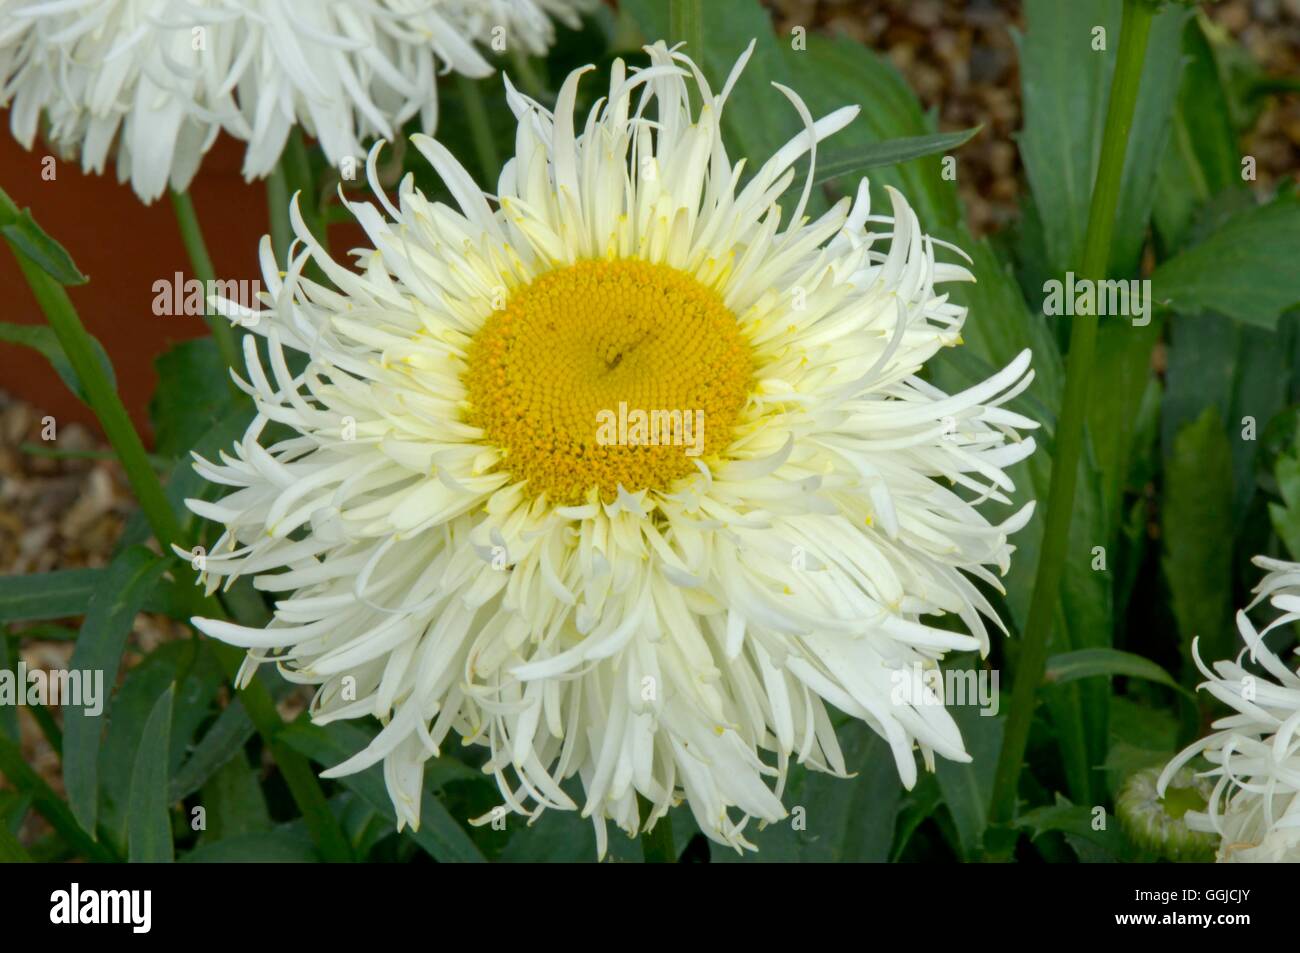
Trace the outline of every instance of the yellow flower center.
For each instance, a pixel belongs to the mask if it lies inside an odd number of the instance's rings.
[[[720,296],[685,273],[667,266],[626,259],[609,261],[587,260],[543,274],[511,295],[504,308],[490,316],[470,344],[465,380],[470,410],[468,416],[504,454],[503,466],[514,478],[527,481],[529,491],[562,505],[581,504],[596,490],[603,501],[613,500],[620,485],[626,490],[667,489],[673,481],[697,471],[695,462],[724,450],[749,392],[754,370],[752,350]]]

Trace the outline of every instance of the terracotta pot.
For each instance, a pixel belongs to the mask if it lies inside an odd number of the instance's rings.
[[[42,161],[48,153],[41,142],[28,153],[8,133],[8,115],[0,112],[0,183],[19,207],[29,206],[37,222],[66,248],[89,282],[68,291],[89,331],[101,341],[113,362],[123,402],[147,441],[151,439],[147,407],[157,382],[153,360],[174,343],[208,333],[201,316],[160,316],[154,315],[155,281],[173,281],[176,272],[193,277],[168,197],[144,206],[127,184],[118,184],[112,165],[104,176],[86,175],[75,162],[56,160],[54,180],[42,179]],[[240,173],[243,144],[223,136],[207,155],[190,191],[218,278],[259,280],[258,242],[269,226],[264,182],[245,183]],[[0,387],[62,421],[95,424],[93,413],[70,393],[44,359],[27,349],[0,343]],[[0,284],[6,306],[2,321],[40,324],[44,319],[8,248],[0,249]]]

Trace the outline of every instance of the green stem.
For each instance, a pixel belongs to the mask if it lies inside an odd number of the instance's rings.
[[[287,266],[288,258],[288,249],[292,239],[292,231],[289,216],[289,190],[283,155],[266,181],[268,210],[273,251],[277,263],[283,268]]]
[[[300,128],[295,126],[290,133],[283,161],[287,162],[286,172],[289,194],[299,193],[299,207],[308,228],[327,252],[329,248],[327,227],[320,202],[321,197],[315,183],[307,146]]]
[[[484,182],[493,188],[501,166],[500,159],[488,115],[478,83],[474,80],[458,73],[456,79],[460,100],[465,112]]]
[[[670,0],[670,30],[671,42],[685,42],[685,54],[690,56],[702,73],[708,76],[705,52],[703,22],[701,0]],[[691,109],[696,112],[701,108],[702,102],[699,90],[691,84],[689,91]]]
[[[540,103],[546,103],[550,97],[550,93],[545,82],[535,67],[532,60],[519,44],[511,44],[511,58],[514,70],[519,82],[520,87],[525,94]]]
[[[128,414],[91,343],[90,337],[63,287],[15,246],[15,258],[75,372],[90,404],[121,463],[140,507],[164,552],[169,553],[171,543],[189,549],[189,541],[167,499],[162,486]],[[325,860],[350,860],[350,844],[328,805],[319,783],[306,759],[277,743],[276,734],[283,724],[267,689],[255,680],[241,697],[251,720],[275,755],[281,771]],[[228,676],[232,677],[241,664],[243,653],[231,646],[214,643],[214,649]],[[208,596],[200,601],[199,613],[214,618],[225,617],[220,604]],[[10,220],[20,213],[5,193],[0,190],[0,220]]]
[[[685,51],[703,70],[704,66],[703,56],[704,50],[701,0],[670,0],[670,33],[672,42],[682,42],[686,44]]]
[[[216,278],[215,270],[206,246],[194,206],[189,194],[172,190],[170,194],[182,239],[190,259],[195,276],[202,284],[205,292],[205,319],[211,329],[215,343],[226,367],[239,367],[239,346],[231,322],[221,315],[208,312],[206,308],[206,295]],[[233,382],[229,382],[232,389],[235,389]]]
[[[1072,326],[1062,407],[1058,418],[1041,553],[1023,639],[1003,744],[996,768],[990,816],[993,823],[1006,824],[1015,818],[1018,806],[1018,786],[1038,690],[1043,677],[1054,615],[1059,599],[1084,438],[1084,420],[1089,398],[1099,322],[1095,315],[1075,315]],[[1125,0],[1117,60],[1105,123],[1100,163],[1093,190],[1081,270],[1082,276],[1096,281],[1105,278],[1124,164],[1153,13],[1147,0]]]
[[[646,830],[644,826],[652,809],[650,802],[640,795],[637,796],[641,822],[643,826],[640,836],[645,863],[675,863],[677,859],[673,837],[671,815],[667,813],[657,820],[652,830]]]

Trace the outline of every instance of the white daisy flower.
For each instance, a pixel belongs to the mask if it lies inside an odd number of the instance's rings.
[[[683,796],[707,836],[743,849],[747,819],[781,820],[783,785],[791,762],[849,776],[825,702],[866,723],[888,741],[904,784],[916,781],[915,752],[968,761],[960,734],[933,686],[916,692],[911,674],[953,650],[987,650],[992,609],[974,580],[996,588],[1032,504],[991,525],[976,505],[1010,500],[1006,468],[1034,450],[1016,431],[1035,423],[1001,407],[1031,383],[1028,353],[970,390],[949,396],[916,375],[941,347],[958,345],[965,313],[934,285],[972,277],[961,265],[942,263],[902,196],[891,190],[892,215],[873,214],[866,185],[817,220],[806,219],[812,170],[791,210],[782,204],[798,160],[857,115],[853,106],[814,122],[799,97],[781,86],[807,127],[750,175],[724,151],[718,120],[748,52],[716,96],[689,58],[657,44],[640,72],[613,64],[608,94],[580,124],[573,111],[582,69],[564,81],[554,115],[508,86],[518,140],[491,198],[440,143],[420,135],[413,143],[445,181],[459,209],[429,201],[406,178],[394,205],[376,184],[377,147],[367,164],[380,207],[350,205],[373,244],[350,271],[332,261],[293,213],[300,246],[284,275],[262,241],[267,298],[256,329],[270,352],[265,370],[249,337],[247,389],[259,413],[235,453],[197,469],[233,492],[216,502],[190,501],[192,511],[227,526],[205,563],[209,588],[245,575],[279,600],[266,629],[196,619],[202,632],[250,650],[245,673],[270,660],[291,680],[320,686],[310,710],[317,723],[375,716],[385,724],[370,746],[326,775],[342,776],[381,762],[400,823],[417,825],[423,765],[454,734],[485,747],[508,811],[578,810],[594,819],[603,854],[606,819],[638,832],[638,792],[651,802],[650,824]],[[294,376],[284,350],[304,352],[307,370]],[[335,288],[304,277],[310,258]],[[692,115],[688,84],[699,86],[701,109]],[[293,432],[269,444],[272,423]]]
[[[318,140],[327,159],[334,165],[366,154],[361,142],[376,136],[392,138],[404,122],[418,114],[423,129],[433,131],[437,117],[436,74],[450,70],[474,77],[488,76],[493,69],[474,43],[492,44],[499,26],[506,44],[516,39],[532,52],[544,52],[555,38],[549,14],[572,24],[590,0],[495,0],[488,8],[467,0],[0,0],[0,106],[12,101],[11,128],[16,138],[30,149],[42,115],[48,119],[50,144],[66,155],[80,154],[83,168],[100,174],[115,144],[118,173],[148,203],[169,187],[184,191],[221,129],[248,143],[243,172],[250,181],[270,174],[294,124]]]
[[[1215,732],[1184,749],[1164,770],[1158,786],[1160,794],[1179,769],[1200,754],[1214,766],[1203,774],[1217,780],[1206,811],[1187,813],[1188,827],[1221,835],[1217,859],[1221,862],[1300,862],[1300,708],[1300,670],[1294,671],[1266,646],[1264,638],[1274,630],[1300,620],[1300,564],[1256,556],[1254,564],[1268,571],[1251,604],[1237,615],[1237,624],[1245,646],[1234,661],[1215,661],[1212,672],[1202,661],[1193,642],[1193,654],[1207,681],[1200,686],[1236,711],[1212,723]],[[1246,613],[1266,600],[1283,614],[1257,632]],[[1246,667],[1246,659],[1259,667],[1254,670]]]

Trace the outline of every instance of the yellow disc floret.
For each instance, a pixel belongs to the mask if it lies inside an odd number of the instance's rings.
[[[502,466],[535,496],[543,494],[553,503],[571,505],[588,501],[593,488],[605,502],[614,499],[620,485],[627,491],[668,488],[673,481],[697,471],[695,462],[725,449],[751,386],[754,370],[752,350],[720,296],[688,275],[668,266],[627,259],[584,261],[545,273],[511,295],[504,308],[490,316],[471,342],[463,380],[468,390],[469,419],[503,454]]]

